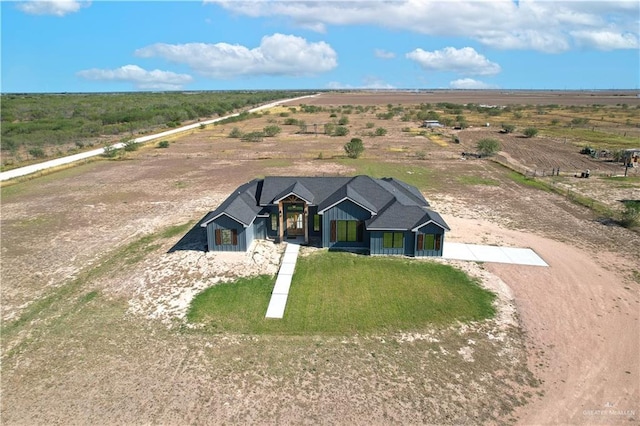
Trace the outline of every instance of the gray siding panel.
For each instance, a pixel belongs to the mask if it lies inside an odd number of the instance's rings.
[[[253,227],[251,226],[245,229],[243,225],[228,217],[229,216],[222,215],[207,225],[207,239],[210,252],[211,251],[246,251],[248,246],[253,240]],[[217,245],[215,241],[215,231],[218,229],[224,230],[222,229],[236,230],[238,245],[226,244]],[[247,238],[251,238],[248,245]]]
[[[445,236],[445,230],[439,226],[432,223],[419,228],[417,234],[431,234],[440,235],[441,241],[440,250],[415,250],[415,256],[426,257],[430,256],[433,257],[441,257],[444,244]],[[417,235],[413,246],[416,247],[417,245]]]
[[[383,237],[385,231],[370,231],[370,250],[372,255],[402,255],[413,256],[415,248],[414,233],[410,231],[403,232],[403,241],[404,243],[402,248],[385,248]],[[390,232],[399,232],[397,231],[387,231]]]
[[[365,230],[363,234],[363,242],[330,242],[331,221],[336,220],[354,220],[365,221],[371,217],[371,213],[367,210],[348,200],[345,200],[332,208],[324,212],[322,216],[322,237],[323,247],[357,248],[369,248],[369,233]]]
[[[267,218],[260,217],[256,218],[253,225],[254,239],[266,239],[267,235],[267,222],[268,218]]]

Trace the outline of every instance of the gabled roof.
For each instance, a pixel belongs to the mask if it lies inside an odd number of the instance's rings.
[[[263,207],[277,204],[287,197],[293,195],[310,205],[317,205],[320,214],[342,202],[348,200],[369,211],[373,217],[366,222],[367,229],[384,230],[415,230],[429,223],[434,223],[446,230],[450,229],[440,215],[428,208],[429,204],[417,188],[404,182],[391,178],[376,179],[368,176],[359,175],[354,177],[267,177],[262,180],[255,180],[241,186],[233,193],[213,212],[201,223],[203,227],[221,215],[225,215],[248,227],[258,215],[265,213]]]
[[[300,181],[296,181],[295,183],[283,191],[275,197],[274,202],[278,202],[289,196],[293,195],[303,200],[309,204],[313,204],[314,198],[315,198],[312,192],[303,185]]]
[[[253,222],[262,209],[261,207],[256,204],[256,197],[259,192],[262,181],[256,179],[239,187],[215,210],[209,214],[201,224],[202,227],[206,227],[208,223],[221,216],[225,215],[247,227]]]

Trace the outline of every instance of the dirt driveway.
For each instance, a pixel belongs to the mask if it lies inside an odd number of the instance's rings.
[[[601,222],[589,211],[560,196],[529,188],[510,180],[502,167],[487,161],[460,160],[458,149],[403,136],[398,126],[386,140],[365,141],[370,156],[357,163],[327,155],[340,150],[341,142],[319,137],[296,143],[297,135],[258,144],[222,138],[217,128],[180,139],[165,150],[146,148],[122,160],[91,163],[3,189],[2,212],[2,318],[5,326],[30,311],[36,299],[41,309],[2,336],[2,418],[7,424],[142,423],[415,423],[626,424],[638,421],[640,390],[639,366],[640,250],[637,233]],[[477,270],[509,286],[524,334],[495,330],[496,324],[444,331],[422,330],[407,341],[406,336],[296,337],[261,337],[198,333],[179,320],[190,297],[199,289],[244,272],[255,273],[265,264],[267,273],[277,264],[278,253],[259,252],[257,258],[224,256],[192,250],[167,253],[184,234],[174,234],[140,243],[140,239],[182,224],[185,233],[235,187],[255,177],[281,174],[352,174],[380,159],[399,179],[416,179],[417,171],[425,172],[422,191],[452,227],[451,241],[531,247],[549,263],[549,268],[490,264],[476,265]],[[424,161],[407,154],[419,149],[428,152]],[[443,373],[425,378],[425,371]],[[316,160],[319,151],[328,157]]]

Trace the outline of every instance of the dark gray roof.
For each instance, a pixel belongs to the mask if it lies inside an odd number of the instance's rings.
[[[255,180],[241,186],[224,201],[220,207],[207,216],[202,226],[224,213],[247,227],[261,211],[264,206],[277,204],[279,200],[293,194],[309,203],[318,207],[318,211],[321,212],[347,199],[372,212],[373,217],[366,223],[367,229],[381,229],[410,230],[429,222],[433,222],[445,229],[450,229],[440,215],[428,209],[429,204],[417,188],[404,182],[391,178],[378,179],[362,175],[352,177],[266,177],[262,180]]]
[[[209,214],[202,223],[201,226],[204,227],[210,222],[221,215],[227,215],[245,226],[249,226],[260,212],[262,208],[256,204],[256,201],[262,181],[256,179],[239,187],[214,211]]]

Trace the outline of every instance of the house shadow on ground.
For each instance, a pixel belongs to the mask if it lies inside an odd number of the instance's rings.
[[[205,220],[208,214],[207,214],[194,225],[176,244],[169,249],[167,253],[172,253],[176,251],[186,251],[184,250],[205,252],[208,250],[207,245],[206,229],[200,226]]]

